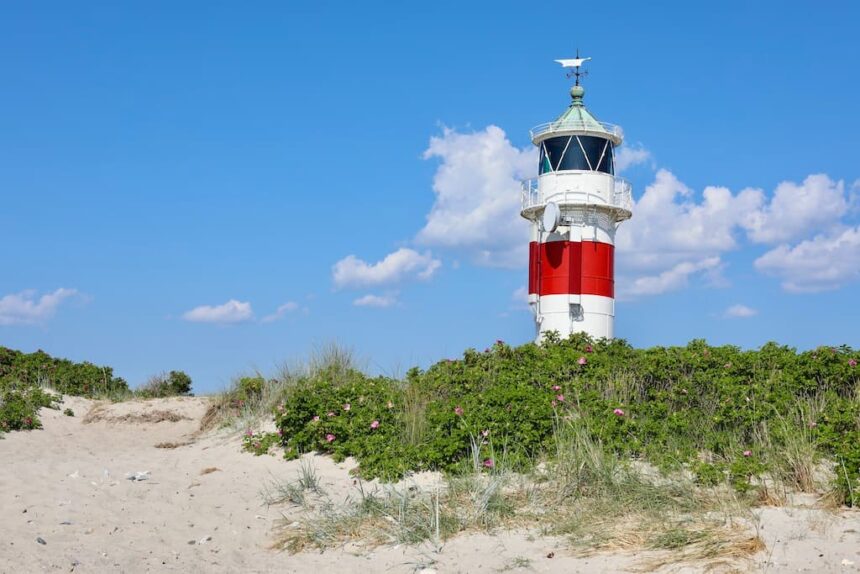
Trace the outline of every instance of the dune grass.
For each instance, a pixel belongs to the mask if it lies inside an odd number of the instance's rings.
[[[279,487],[279,501],[293,505],[285,510],[277,545],[294,553],[309,548],[328,549],[350,541],[368,548],[384,544],[429,544],[435,548],[457,534],[472,532],[493,532],[503,529],[527,530],[536,534],[566,537],[577,554],[614,550],[656,550],[681,551],[685,561],[705,561],[747,558],[764,547],[755,531],[749,507],[752,499],[740,497],[729,489],[703,489],[681,475],[655,481],[642,474],[632,463],[608,454],[589,434],[580,420],[556,420],[554,456],[535,466],[535,471],[527,474],[514,472],[500,464],[490,472],[477,472],[467,468],[463,473],[448,475],[432,486],[418,487],[407,480],[397,484],[369,487],[363,482],[345,502],[338,503],[321,494],[311,501],[294,493],[307,491],[298,480]]]

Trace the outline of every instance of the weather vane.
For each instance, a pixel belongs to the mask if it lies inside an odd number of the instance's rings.
[[[576,81],[575,85],[580,86],[580,77],[588,75],[588,71],[580,70],[583,63],[591,59],[592,57],[580,58],[579,49],[577,49],[576,58],[572,59],[559,59],[555,61],[561,64],[565,68],[573,68],[573,70],[567,73],[565,77],[575,77]]]

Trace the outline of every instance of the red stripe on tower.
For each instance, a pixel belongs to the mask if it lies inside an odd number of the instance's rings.
[[[614,246],[603,242],[587,241],[578,242],[562,241],[543,243],[531,242],[530,247],[529,276],[529,293],[536,293],[540,295],[581,294],[614,297]]]

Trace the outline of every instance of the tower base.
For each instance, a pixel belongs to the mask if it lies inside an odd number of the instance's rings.
[[[550,331],[555,331],[563,339],[574,333],[585,333],[596,339],[605,338],[610,339],[614,337],[614,298],[594,295],[566,295],[547,295],[539,297],[536,302],[532,303],[532,307],[535,312],[537,333],[536,342],[540,343]]]

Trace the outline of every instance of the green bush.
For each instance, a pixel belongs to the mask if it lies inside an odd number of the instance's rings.
[[[77,363],[64,359],[57,359],[40,350],[29,354],[0,346],[0,432],[41,428],[38,412],[41,407],[55,408],[58,400],[43,389],[47,388],[63,394],[83,396],[91,398],[129,392],[126,382],[122,379],[114,376],[111,368],[97,366],[89,362]]]
[[[665,469],[689,465],[702,483],[709,484],[726,479],[741,491],[750,487],[752,477],[770,470],[767,448],[779,448],[800,405],[815,401],[823,407],[804,430],[820,453],[837,463],[843,501],[855,502],[860,474],[860,369],[856,367],[860,354],[847,347],[825,347],[805,352],[771,343],[759,349],[745,351],[733,346],[713,347],[698,339],[683,347],[635,349],[622,340],[594,341],[577,334],[565,341],[552,336],[543,346],[528,344],[513,349],[501,342],[483,352],[468,349],[460,359],[440,361],[425,371],[412,369],[404,381],[367,376],[353,369],[330,377],[325,371],[308,375],[294,385],[275,414],[288,458],[311,450],[358,458],[362,476],[395,478],[406,472],[427,469],[455,469],[463,465],[477,465],[503,456],[507,465],[525,468],[552,449],[553,417],[581,420],[592,437],[615,455],[643,458]],[[770,428],[782,429],[764,444],[761,435]],[[706,453],[714,463],[708,466],[696,463],[699,454]]]
[[[181,371],[171,371],[167,374],[163,373],[153,376],[143,385],[137,390],[136,394],[141,397],[146,398],[162,398],[176,396],[187,396],[191,395],[192,381],[190,377],[185,373]]]
[[[58,400],[43,389],[49,389],[62,394],[92,398],[128,398],[134,395],[124,380],[113,375],[113,370],[109,367],[98,366],[88,362],[77,363],[64,359],[55,358],[40,350],[29,354],[0,346],[0,432],[41,428],[38,412],[41,407],[56,407]],[[167,374],[153,377],[138,396],[152,397],[191,395],[192,382],[190,377],[182,371],[171,371]],[[75,416],[71,409],[65,409],[64,415]]]
[[[0,381],[0,433],[21,430],[29,430],[41,428],[41,423],[37,415],[40,408],[45,407],[55,408],[58,401],[56,397],[44,391],[39,387],[7,379]]]
[[[47,386],[63,394],[91,397],[107,395],[120,391],[128,391],[127,383],[121,378],[114,377],[111,367],[100,367],[88,362],[77,363],[64,359],[54,358],[41,350],[28,354],[0,346],[0,380],[15,380],[26,384]]]

